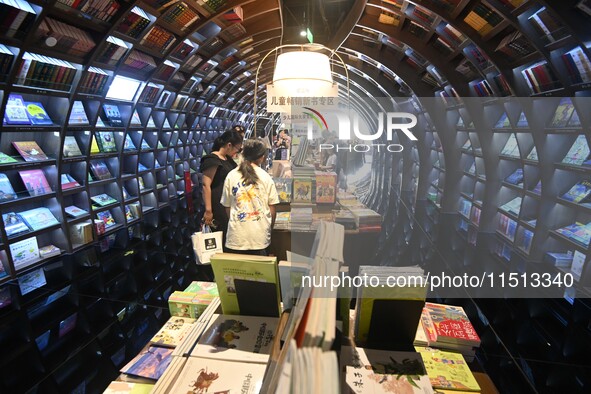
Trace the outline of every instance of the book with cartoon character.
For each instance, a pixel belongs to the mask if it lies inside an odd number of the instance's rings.
[[[236,361],[252,363],[267,363],[280,318],[230,315],[214,315],[210,321],[208,326],[191,352],[191,356],[229,361]]]
[[[150,343],[158,346],[171,347],[175,347],[185,338],[192,328],[193,323],[195,323],[195,319],[184,317],[172,316],[150,341]]]

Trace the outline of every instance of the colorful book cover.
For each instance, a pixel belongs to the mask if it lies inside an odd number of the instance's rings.
[[[149,348],[138,355],[125,366],[121,370],[121,372],[132,375],[156,380],[160,378],[172,360],[172,353],[174,349],[150,346]]]
[[[123,150],[126,151],[133,151],[137,149],[131,138],[132,137],[128,134],[127,134],[124,141]]]
[[[47,245],[40,248],[39,247],[39,251],[40,257],[45,258],[58,255],[61,254],[61,250],[57,247],[54,245]]]
[[[105,162],[101,161],[94,161],[90,162],[90,167],[94,180],[102,180],[109,179],[113,177],[108,168]]]
[[[279,282],[276,257],[268,256],[251,256],[227,253],[219,253],[211,256],[211,263],[219,293],[223,313],[232,315],[243,314],[248,314],[262,316],[279,316],[281,312]]]
[[[15,148],[23,158],[26,162],[41,161],[47,160],[49,159],[43,151],[35,141],[24,141],[16,142],[11,142]]]
[[[416,347],[416,350],[421,354],[427,374],[431,382],[432,387],[436,389],[444,389],[473,391],[480,392],[480,387],[463,357],[460,353],[449,352],[430,348]]]
[[[313,202],[312,198],[313,184],[312,180],[308,178],[293,178],[293,188],[292,203],[311,203]]]
[[[170,392],[173,393],[241,393],[258,393],[261,387],[266,368],[265,364],[234,362],[189,357],[179,375],[175,380]]]
[[[7,236],[9,237],[30,231],[30,229],[27,225],[23,220],[19,214],[12,212],[10,212],[2,215],[5,229]]]
[[[515,134],[511,134],[504,147],[502,151],[501,150],[501,155],[504,155],[514,157],[520,157],[520,156],[517,139]]]
[[[31,229],[35,231],[56,225],[59,225],[59,221],[55,217],[48,208],[42,207],[20,212],[20,216]]]
[[[6,164],[15,163],[19,161],[13,158],[14,157],[9,156],[2,152],[0,152],[0,164]]]
[[[96,132],[96,136],[99,148],[102,153],[107,153],[116,152],[117,148],[115,139],[113,131],[106,131],[104,132],[100,131]]]
[[[278,196],[281,203],[290,203],[292,196],[292,178],[273,178]]]
[[[499,119],[495,125],[494,128],[501,129],[511,128],[511,125],[508,116],[506,112],[504,112]]]
[[[36,196],[51,193],[52,189],[49,184],[42,169],[36,169],[32,170],[19,171],[19,174],[27,190],[31,196]]]
[[[575,141],[562,161],[562,163],[567,164],[578,166],[582,165],[587,158],[591,152],[588,145],[585,135],[579,135]]]
[[[82,101],[75,100],[73,104],[68,123],[70,125],[86,125],[90,123],[88,119]]]
[[[150,341],[150,343],[158,346],[169,347],[176,347],[187,335],[191,331],[196,320],[191,318],[172,316]]]
[[[89,213],[88,212],[76,206],[72,205],[70,206],[64,208],[64,209],[67,215],[76,218],[87,215]]]
[[[75,136],[66,136],[64,142],[63,150],[63,154],[65,157],[69,157],[82,156],[82,153],[80,149]]]
[[[529,127],[529,125],[526,117],[524,112],[522,111],[518,120],[517,125],[516,123],[517,128],[525,128]]]
[[[53,122],[47,113],[42,103],[38,102],[25,102],[25,108],[28,115],[33,125],[52,125]]]
[[[524,177],[523,173],[523,169],[519,168],[516,170],[506,178],[505,177],[505,181],[511,184],[516,185],[517,185],[523,182]]]
[[[93,154],[97,154],[101,153],[100,149],[95,136],[93,136],[95,135],[91,136],[90,152],[91,156]]]
[[[325,203],[329,204],[333,204],[336,202],[337,174],[333,172],[316,172],[316,189],[315,199],[316,203],[320,204]]]
[[[4,174],[0,173],[0,202],[5,201],[12,200],[16,198],[17,196],[12,186],[8,177]]]
[[[480,346],[480,339],[469,319],[462,307],[458,306],[446,305],[427,302],[425,308],[433,324],[438,343],[443,343],[464,344],[472,346]]]
[[[581,127],[581,123],[578,112],[575,110],[572,115],[567,125],[568,127],[572,127],[576,128]]]
[[[227,361],[266,363],[272,348],[274,336],[279,322],[279,318],[265,317],[229,315],[213,315],[206,329],[191,352],[191,356],[196,357],[216,359]]]
[[[110,211],[106,210],[107,211],[96,212],[97,219],[101,220],[105,224],[105,228],[107,229],[117,224]]]
[[[65,190],[80,186],[80,185],[71,175],[67,174],[61,174],[60,179],[62,190]]]
[[[9,247],[12,258],[14,264],[15,270],[19,270],[38,260],[40,256],[39,251],[38,245],[36,237],[31,237],[15,243],[10,243]]]
[[[573,104],[570,98],[566,97],[561,99],[559,104],[556,110],[553,118],[550,124],[550,127],[561,128],[565,127],[570,119],[575,109]]]
[[[98,194],[100,195],[93,196],[90,198],[93,202],[99,206],[106,206],[112,204],[119,202],[118,201],[112,197],[106,194]]]
[[[13,94],[10,94],[7,101],[5,109],[4,119],[4,123],[8,125],[28,125],[32,123],[27,113],[25,104],[22,96]]]
[[[34,271],[21,276],[18,279],[19,286],[21,293],[23,296],[38,289],[39,289],[47,284],[46,278],[43,269],[38,269]]]
[[[129,206],[126,205],[124,209],[125,209],[125,216],[127,221],[129,221],[135,219],[131,210]]]
[[[103,104],[103,109],[106,117],[108,121],[111,126],[118,127],[123,126],[123,122],[119,109],[117,105],[111,104]]]
[[[562,196],[563,199],[577,203],[583,202],[591,193],[591,181],[586,180],[578,182],[574,185],[564,194]]]

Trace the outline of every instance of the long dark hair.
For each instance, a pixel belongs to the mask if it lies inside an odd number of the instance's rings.
[[[243,142],[243,150],[242,152],[244,160],[240,163],[238,170],[242,175],[245,185],[253,185],[257,183],[259,179],[251,163],[256,161],[267,154],[268,150],[264,143],[259,140],[248,139]]]
[[[229,143],[233,145],[237,145],[241,144],[243,139],[241,135],[237,131],[233,130],[227,130],[221,135],[215,139],[212,148],[212,152],[218,151],[225,145]]]

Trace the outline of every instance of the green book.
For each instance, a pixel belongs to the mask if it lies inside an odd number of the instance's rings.
[[[223,314],[277,317],[281,314],[280,303],[280,294],[278,273],[276,257],[266,256],[259,256],[225,253],[217,253],[211,257],[211,263],[219,293]]]
[[[1,164],[15,163],[19,161],[13,158],[14,157],[9,156],[4,153],[0,152],[0,164]]]

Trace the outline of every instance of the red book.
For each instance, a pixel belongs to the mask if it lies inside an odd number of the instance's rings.
[[[19,171],[19,174],[26,188],[31,196],[42,195],[53,192],[45,176],[44,172],[40,169],[33,170]]]
[[[469,320],[462,307],[456,306],[438,304],[426,302],[425,308],[433,324],[434,329],[437,336],[437,341],[439,344],[444,343],[475,346],[480,346],[480,339],[474,328]]]
[[[35,141],[24,141],[20,142],[12,142],[13,145],[26,162],[30,162],[35,161],[39,161],[50,160],[43,151]]]

